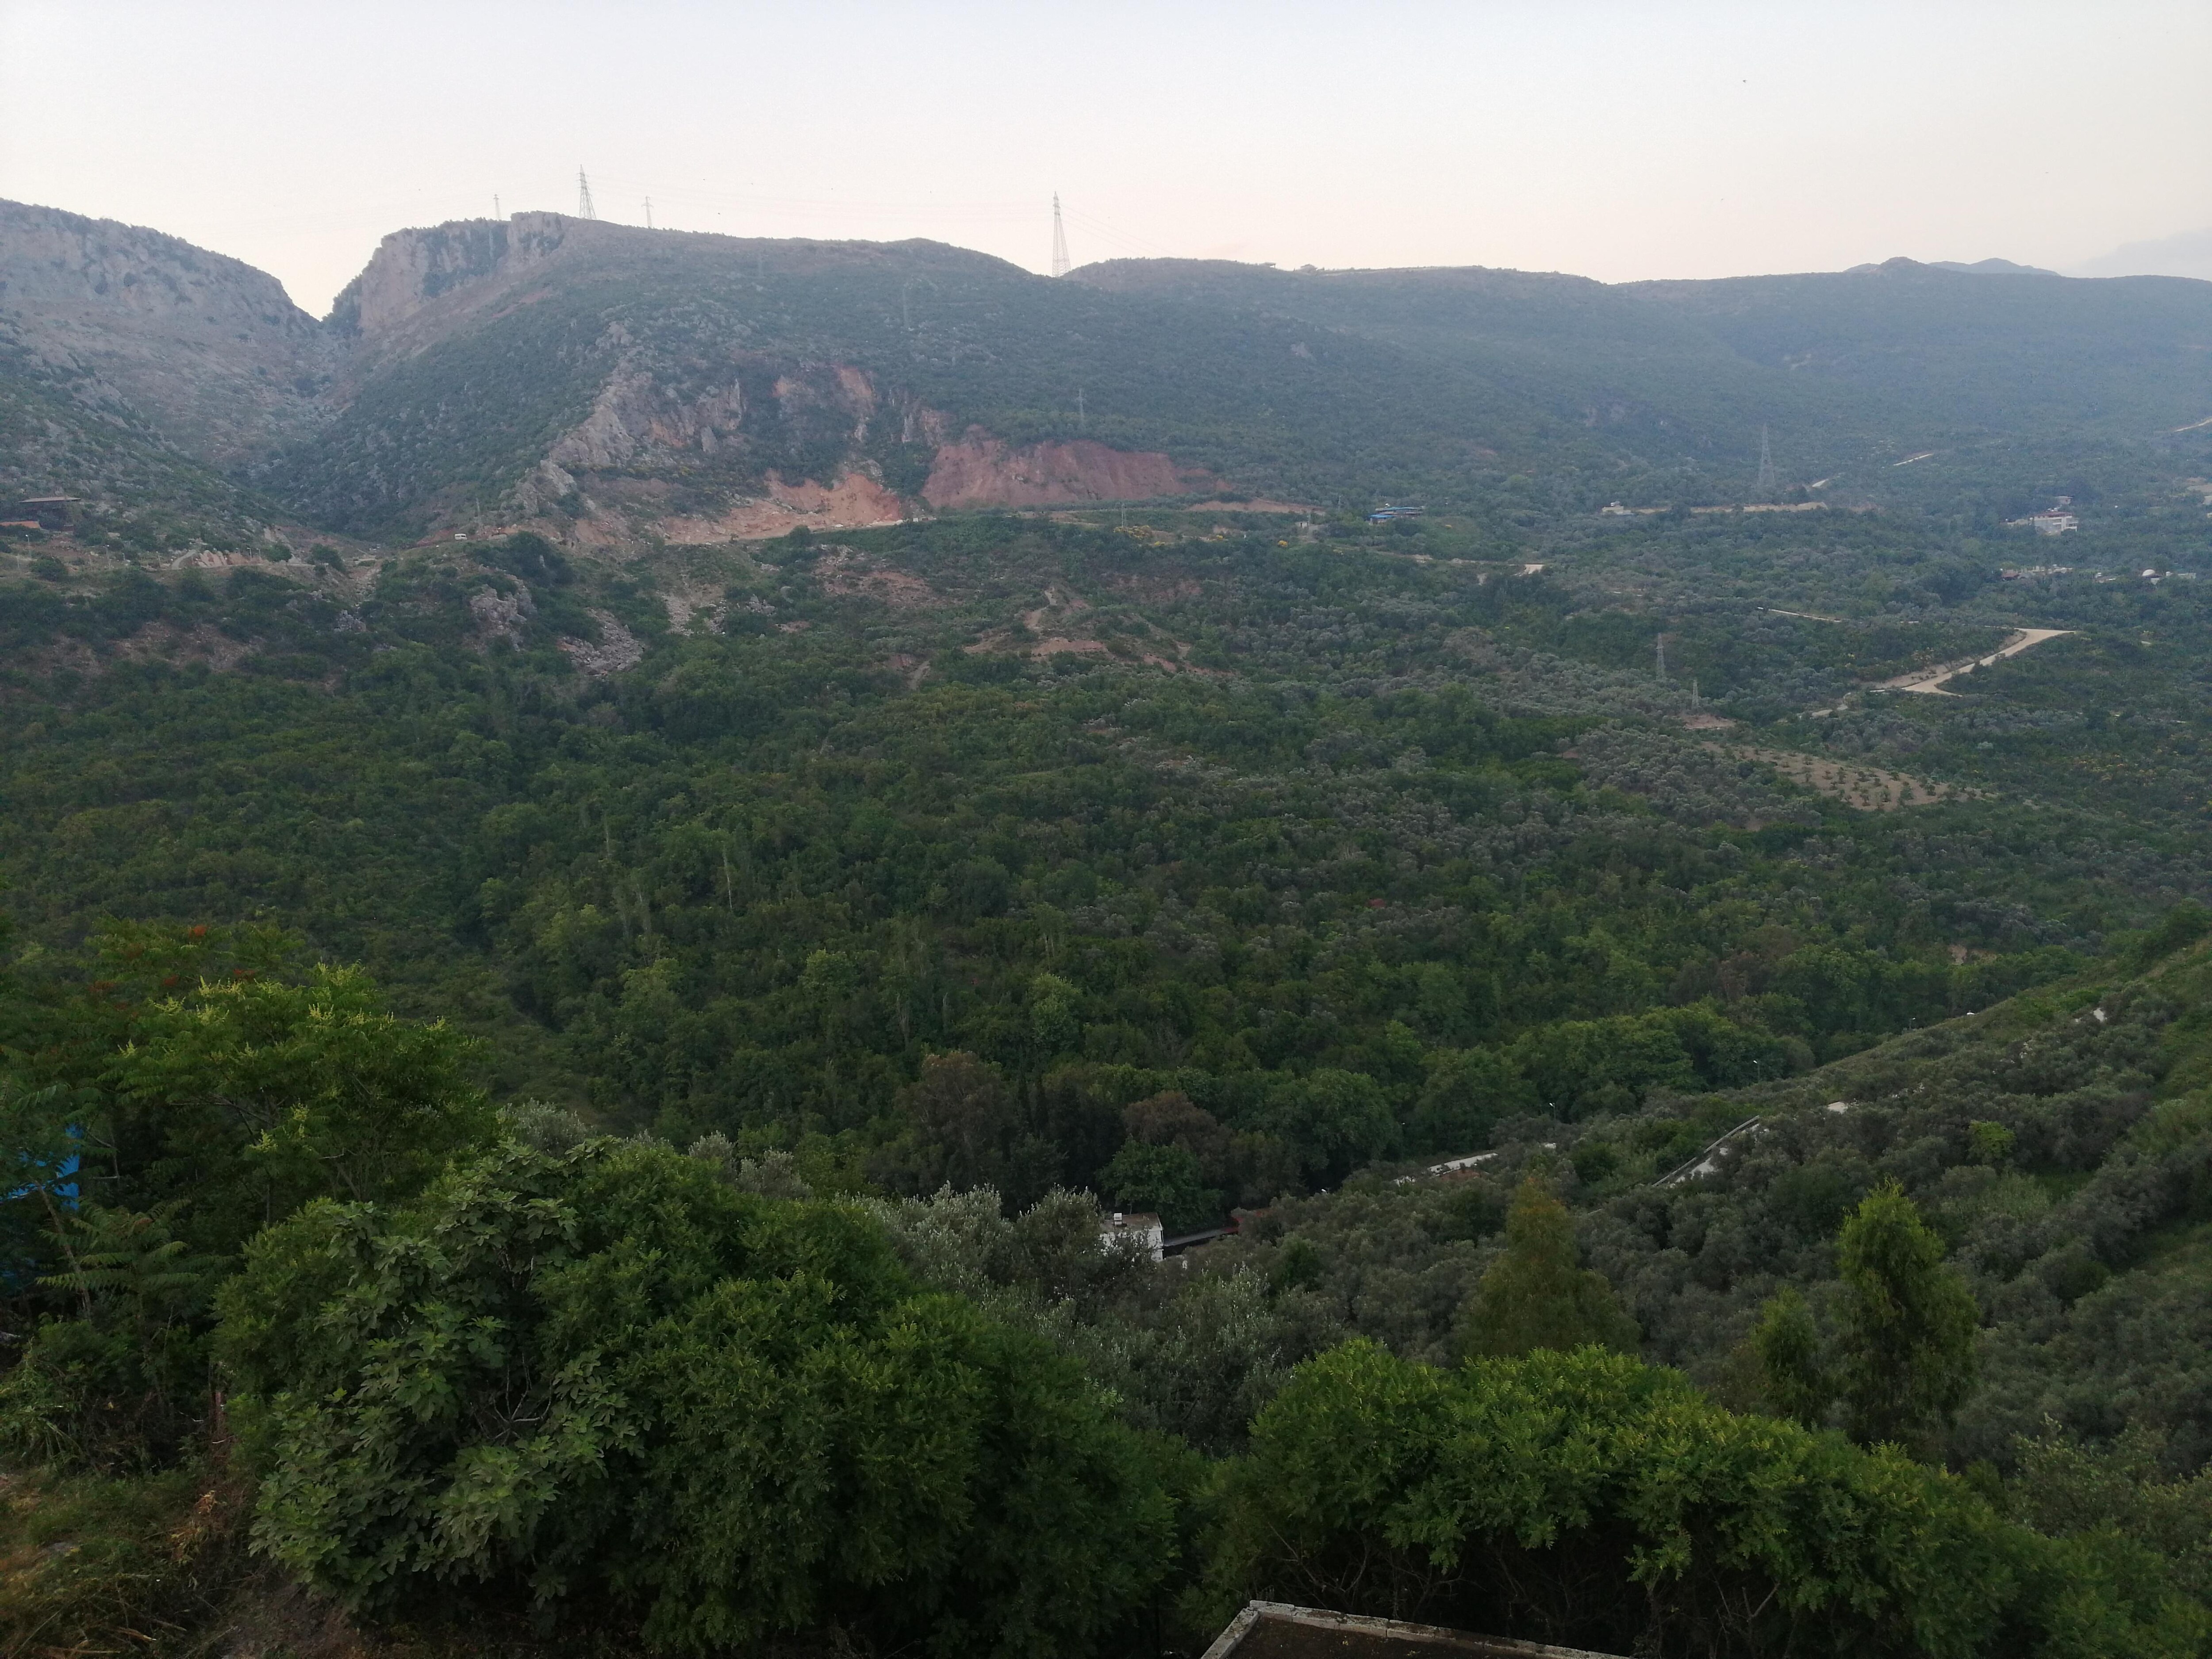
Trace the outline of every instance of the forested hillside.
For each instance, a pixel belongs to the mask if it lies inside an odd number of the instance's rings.
[[[2043,275],[1972,275],[1900,259],[1861,271],[1609,285],[1564,276],[1483,270],[1291,271],[1218,262],[1127,259],[1082,268],[1076,279],[1119,294],[1176,298],[1259,316],[1292,318],[1443,357],[1580,412],[1594,429],[1688,454],[1734,475],[1757,457],[1758,426],[1771,425],[1802,483],[1848,469],[1863,490],[1874,482],[1869,470],[1940,444],[2094,438],[2146,441],[2204,416],[2203,354],[2212,343],[2212,295],[2203,283],[2153,276],[2089,285]]]
[[[2212,1649],[2212,1300],[2204,1266],[2212,909],[2212,430],[2186,427],[2200,289],[1910,270],[1631,289],[1509,273],[1286,273],[1161,264],[1054,283],[939,246],[752,244],[531,216],[396,236],[322,325],[276,307],[257,275],[61,214],[39,283],[4,290],[9,487],[84,497],[0,550],[0,1576],[9,1653],[512,1653],[1193,1655],[1252,1595],[1657,1655],[2198,1655]],[[97,318],[135,258],[174,279],[101,359]],[[325,368],[266,391],[270,420],[234,448],[258,359],[297,337]],[[1752,488],[1759,426],[1824,434],[1781,488]],[[1164,1261],[1102,1235],[1117,1210],[1206,1240]],[[223,398],[170,404],[166,351],[188,336]],[[192,295],[248,307],[234,359]],[[2053,536],[2012,521],[2064,495],[2075,528]],[[1419,490],[1426,513],[1370,519],[1374,499]]]

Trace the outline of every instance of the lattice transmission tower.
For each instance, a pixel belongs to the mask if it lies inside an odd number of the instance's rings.
[[[580,166],[578,176],[579,183],[579,200],[578,216],[586,220],[596,220],[597,216],[587,178],[583,168]]]
[[[1066,276],[1072,267],[1063,223],[1060,199],[1055,191],[1053,198],[1053,240],[1051,275],[1056,278]]]
[[[1762,423],[1759,464],[1756,487],[1759,493],[1771,495],[1777,488],[1777,474],[1771,452],[1767,427]]]

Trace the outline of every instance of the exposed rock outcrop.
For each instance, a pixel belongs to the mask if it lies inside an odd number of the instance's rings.
[[[740,441],[747,404],[743,381],[733,365],[727,379],[686,396],[631,360],[626,360],[603,387],[586,420],[556,441],[546,461],[566,471],[616,471],[679,454],[714,455]],[[785,383],[779,378],[776,389],[781,395]]]
[[[609,611],[593,608],[586,612],[599,628],[600,636],[597,642],[565,638],[558,641],[558,647],[573,659],[579,670],[589,678],[601,678],[633,668],[644,656],[644,646],[631,631]]]
[[[343,336],[376,340],[392,334],[451,293],[473,303],[535,275],[538,268],[573,243],[622,236],[626,228],[547,212],[525,212],[506,220],[467,220],[402,230],[386,236],[362,270],[335,299],[327,326]]]
[[[468,606],[476,622],[481,643],[487,643],[495,639],[504,639],[519,645],[522,642],[528,621],[535,613],[535,604],[526,585],[517,583],[512,592],[503,594],[488,586],[470,597]]]

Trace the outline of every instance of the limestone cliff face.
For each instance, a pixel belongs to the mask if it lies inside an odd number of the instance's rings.
[[[714,456],[742,443],[747,405],[742,377],[733,370],[726,380],[687,397],[635,362],[624,362],[602,389],[588,417],[555,442],[546,459],[566,470],[622,471],[693,455]]]
[[[629,349],[603,386],[586,418],[561,435],[514,495],[526,512],[539,512],[580,488],[602,510],[618,501],[668,541],[695,543],[780,534],[799,524],[840,529],[899,521],[910,510],[866,453],[872,430],[880,418],[911,442],[932,442],[935,429],[928,411],[902,406],[886,412],[873,378],[854,368],[740,351],[715,364],[690,363],[680,374],[646,349]],[[684,479],[690,500],[684,511],[661,518],[653,491],[623,487],[628,481]],[[702,495],[719,498],[719,505],[702,513],[697,504]]]
[[[292,303],[277,280],[245,264],[153,231],[40,207],[0,201],[0,322],[43,362],[101,382],[185,454],[219,466],[232,467],[315,425],[337,353],[325,329]]]
[[[392,335],[450,294],[469,301],[507,288],[575,241],[585,244],[623,234],[623,228],[544,212],[526,212],[504,220],[453,221],[434,227],[399,230],[385,238],[364,269],[334,301],[327,325],[342,337],[374,341]]]
[[[1188,495],[1218,488],[1221,481],[1158,453],[1130,453],[1087,441],[1012,446],[978,427],[948,442],[945,416],[908,396],[886,393],[866,371],[848,364],[812,364],[755,354],[734,354],[723,374],[684,387],[657,374],[643,352],[629,355],[600,392],[587,418],[562,435],[517,495],[532,511],[560,497],[580,478],[692,475],[718,458],[756,465],[761,481],[729,492],[719,513],[689,512],[659,523],[655,532],[679,543],[778,534],[799,524],[843,529],[896,521],[917,510],[1060,505]],[[872,434],[926,457],[927,480],[902,497],[870,457]]]
[[[319,332],[313,320],[293,304],[276,279],[238,260],[210,252],[161,233],[27,204],[0,202],[0,304],[14,308],[37,307],[50,314],[100,314],[113,327],[170,332],[229,329],[258,337],[296,342],[311,338]]]

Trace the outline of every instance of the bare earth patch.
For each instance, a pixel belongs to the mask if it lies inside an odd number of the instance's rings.
[[[802,525],[814,530],[850,530],[904,522],[908,516],[905,505],[895,493],[862,471],[848,471],[832,486],[806,479],[790,484],[771,474],[764,497],[732,501],[718,515],[675,515],[661,520],[656,528],[671,545],[703,545],[781,536]]]
[[[1109,657],[1173,672],[1206,674],[1216,672],[1188,663],[1189,645],[1156,633],[1150,638],[1110,631],[1102,639],[1076,620],[1092,608],[1081,596],[1048,586],[1043,605],[1023,613],[1021,631],[1010,628],[995,629],[963,649],[970,653],[1007,653],[1042,659],[1058,654]]]
[[[1218,481],[1200,469],[1183,470],[1164,453],[1118,451],[1088,439],[1012,446],[975,428],[958,441],[939,447],[922,494],[935,507],[1036,507],[1091,501],[1135,501],[1188,495],[1218,487]]]
[[[873,599],[896,609],[923,609],[942,603],[942,599],[926,581],[909,573],[879,565],[855,550],[842,547],[826,550],[817,561],[816,575],[824,593],[840,597],[860,597]]]
[[[1789,751],[1711,742],[1705,745],[1733,757],[1753,760],[1770,766],[1786,779],[1859,810],[1881,811],[1949,799],[1986,799],[1981,792],[1893,772],[1881,768]]]
[[[1200,582],[1194,579],[1144,576],[1126,573],[1115,573],[1106,577],[1107,586],[1127,592],[1139,599],[1155,602],[1194,599],[1200,597],[1203,590]]]
[[[722,592],[712,587],[690,583],[662,592],[660,597],[672,631],[680,635],[690,631],[696,618],[708,632],[718,634],[723,631],[726,603]]]

